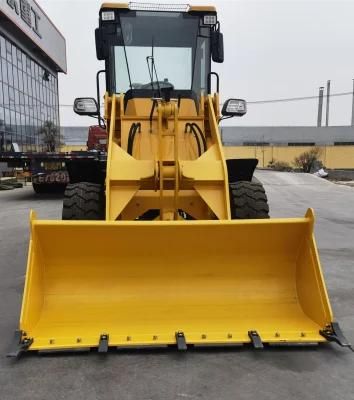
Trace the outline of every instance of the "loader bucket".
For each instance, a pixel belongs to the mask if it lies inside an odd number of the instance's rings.
[[[29,256],[20,327],[32,341],[30,350],[52,350],[99,346],[106,337],[109,346],[176,345],[176,333],[188,344],[202,345],[221,344],[239,344],[253,342],[249,331],[254,331],[263,343],[317,343],[327,340],[318,332],[333,321],[313,235],[313,215],[310,209],[304,218],[260,220],[216,221],[154,221],[150,222],[62,221],[42,221],[32,218]]]

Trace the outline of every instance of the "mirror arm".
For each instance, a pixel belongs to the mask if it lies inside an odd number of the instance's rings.
[[[235,115],[230,115],[232,116],[223,116],[218,119],[218,123],[222,122],[221,121],[236,117]]]
[[[101,115],[101,111],[100,92],[100,84],[99,80],[100,76],[102,73],[106,73],[106,70],[99,70],[96,75],[96,83],[97,95],[98,113],[98,118],[99,126],[104,129],[106,128],[104,120]]]

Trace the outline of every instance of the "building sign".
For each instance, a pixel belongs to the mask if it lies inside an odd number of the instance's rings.
[[[41,8],[38,5],[34,0],[0,0],[0,14],[2,13],[16,25],[19,29],[25,33],[27,37],[31,40],[57,65],[59,70],[63,72],[67,72],[66,47],[66,43],[64,38]]]
[[[40,37],[38,38],[42,38],[39,29],[39,22],[41,18],[39,14],[31,5],[28,0],[7,0],[7,4],[13,9],[16,14],[21,16],[22,20]]]

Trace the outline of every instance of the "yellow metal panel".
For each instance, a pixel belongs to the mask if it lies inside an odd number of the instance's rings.
[[[218,219],[223,220],[227,219],[227,215],[224,208],[223,204],[220,200],[220,193],[223,189],[223,183],[218,185],[214,183],[215,184],[211,184],[205,185],[204,183],[194,184],[194,187],[197,192],[209,207]]]
[[[221,160],[208,161],[204,161],[200,159],[195,161],[185,161],[180,163],[181,167],[181,172],[183,176],[188,179],[194,179],[200,181],[217,181],[224,182],[224,174],[222,162]]]
[[[313,227],[315,219],[313,210],[309,209],[306,214],[306,217],[310,220],[309,233],[303,240],[303,248],[298,257],[298,262],[299,268],[296,277],[296,283],[299,294],[299,301],[305,313],[320,325],[325,326],[333,320],[333,315],[326,289],[319,257],[313,232]],[[313,296],[312,288],[317,285],[320,290],[320,296]],[[309,259],[311,259],[313,263],[319,266],[318,268],[308,268],[307,264]]]
[[[111,346],[132,346],[140,344],[170,344],[175,342],[175,332],[183,331],[188,343],[246,343],[250,341],[247,335],[248,330],[257,330],[264,342],[317,342],[326,340],[318,333],[324,324],[333,321],[312,235],[313,218],[309,213],[306,218],[232,221],[164,221],[140,222],[74,221],[32,221],[32,236],[21,327],[34,340],[30,349],[54,349],[97,346],[101,334],[108,333]]]
[[[139,189],[139,185],[132,183],[130,185],[124,184],[118,186],[110,183],[110,196],[109,209],[105,210],[108,216],[107,220],[113,221],[117,219]]]
[[[117,3],[107,2],[102,4],[101,9],[107,9],[105,8],[114,9],[129,9],[129,3]]]
[[[106,92],[105,101],[105,112],[108,117],[108,113],[109,115],[108,109],[111,108],[111,112],[109,116],[110,117],[108,126],[108,138],[109,136],[108,145],[107,163],[106,182],[106,219],[109,220],[115,219],[116,216],[113,216],[110,214],[112,205],[111,199],[110,184],[109,178],[113,163],[112,164],[113,159],[112,156],[113,150],[113,146],[115,143],[116,119],[117,99],[116,95],[114,95],[109,99]]]
[[[128,100],[126,107],[125,113],[125,117],[129,117],[131,116],[135,118],[144,118],[144,117],[149,119],[152,105],[151,103],[151,99],[141,98],[133,98]],[[184,118],[188,118],[188,122],[190,122],[190,118],[197,117],[197,111],[195,101],[192,99],[181,98],[180,100],[178,113],[179,119]],[[156,117],[157,111],[157,107],[153,115]]]
[[[114,143],[113,143],[112,147],[113,161],[111,166],[109,175],[110,181],[139,181],[143,179],[149,178],[154,176],[155,168],[155,164],[153,160],[136,160]]]
[[[42,310],[44,301],[43,290],[44,290],[43,283],[43,277],[44,261],[38,241],[36,239],[35,232],[32,228],[32,222],[36,217],[35,212],[31,210],[30,214],[31,236],[30,240],[26,273],[26,280],[24,290],[20,321],[20,325],[25,325],[30,321],[38,319]],[[33,260],[37,260],[34,266],[33,264]]]
[[[211,12],[216,12],[216,8],[213,6],[193,6],[191,5],[189,9],[189,11],[199,11],[204,12],[202,11]]]
[[[231,219],[230,209],[229,188],[227,168],[222,146],[220,135],[220,129],[218,123],[219,114],[218,111],[218,104],[216,107],[217,114],[215,111],[214,104],[214,100],[218,100],[218,95],[215,95],[214,98],[210,95],[206,98],[208,113],[208,120],[210,129],[210,133],[212,141],[214,145],[214,150],[217,154],[218,159],[222,162],[224,176],[222,188],[220,191],[219,197],[222,201],[223,205],[222,219]],[[206,200],[205,196],[203,200]],[[219,101],[216,102],[219,103]]]

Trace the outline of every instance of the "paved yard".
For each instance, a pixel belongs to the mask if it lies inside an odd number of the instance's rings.
[[[52,400],[56,399],[115,400],[165,400],[180,399],[231,400],[260,399],[264,400],[291,399],[352,400],[354,396],[354,353],[334,345],[302,349],[296,348],[266,349],[262,351],[255,351],[249,348],[196,350],[181,354],[173,350],[113,353],[104,358],[96,353],[87,354],[39,356],[32,353],[15,362],[4,357],[18,322],[23,287],[28,237],[28,215],[31,208],[37,210],[39,218],[59,219],[61,212],[61,198],[57,196],[39,197],[28,187],[7,192],[0,192],[0,392],[0,400]],[[269,197],[272,216],[280,217],[303,216],[308,206],[314,207],[317,216],[316,235],[330,297],[335,314],[349,340],[354,344],[354,188],[332,184],[318,178],[299,174],[259,171],[256,176],[264,182]]]

